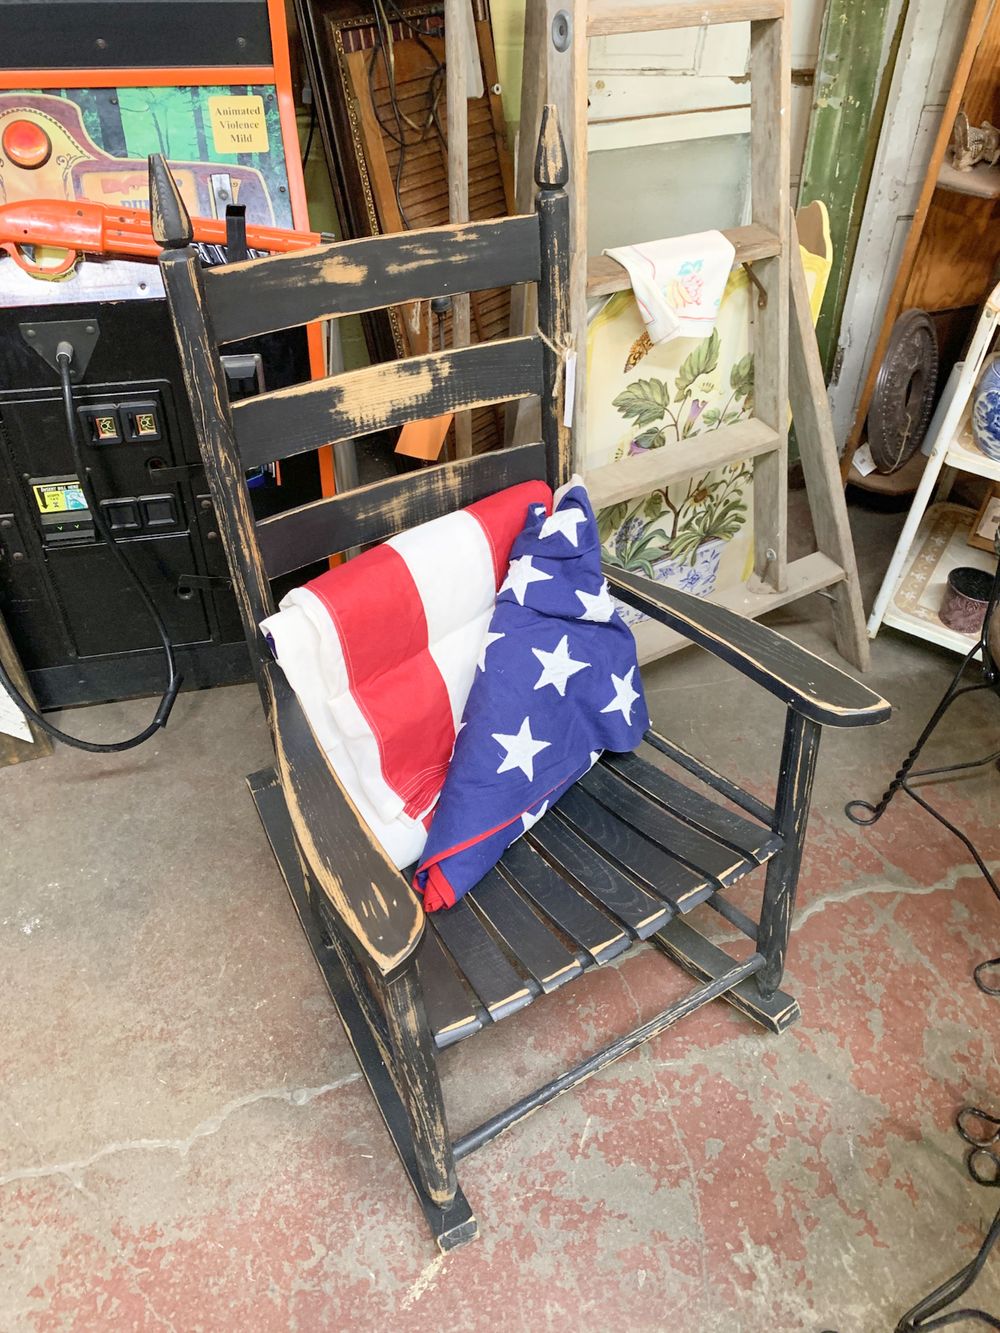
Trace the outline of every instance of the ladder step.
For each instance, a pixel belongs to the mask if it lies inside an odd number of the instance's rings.
[[[833,560],[817,551],[788,564],[786,587],[780,592],[764,585],[754,588],[741,584],[714,591],[704,600],[752,619],[809,594],[831,587],[845,580],[845,571]],[[645,619],[632,626],[640,664],[644,664],[690,645],[690,641],[683,635],[654,620]]]
[[[781,239],[772,231],[758,224],[726,229],[722,232],[736,248],[735,263],[739,264],[776,256],[781,252]],[[587,298],[598,297],[629,289],[630,283],[627,272],[618,261],[604,255],[588,257],[587,274]]]
[[[599,510],[681,479],[706,472],[734,461],[750,458],[775,450],[780,444],[780,435],[759,420],[749,419],[713,430],[709,430],[685,440],[626,457],[588,472],[585,478],[593,508]]]
[[[587,37],[686,27],[784,18],[785,14],[785,0],[588,0]]]

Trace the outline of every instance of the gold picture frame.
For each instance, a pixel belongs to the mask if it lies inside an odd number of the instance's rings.
[[[971,526],[967,543],[972,547],[991,552],[995,550],[994,541],[997,530],[1000,525],[1000,484],[994,483],[990,488]]]

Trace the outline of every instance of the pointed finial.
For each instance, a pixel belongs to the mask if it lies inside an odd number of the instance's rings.
[[[566,186],[569,176],[568,162],[562,134],[559,126],[557,108],[552,104],[547,104],[543,107],[535,164],[535,182],[540,189],[557,189]]]
[[[193,229],[187,209],[176,183],[162,154],[149,154],[148,160],[151,227],[154,238],[160,246],[166,249],[181,248],[191,243],[193,236]]]

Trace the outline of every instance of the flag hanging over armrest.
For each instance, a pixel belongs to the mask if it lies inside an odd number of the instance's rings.
[[[583,482],[576,477],[556,495],[551,516],[541,505],[531,505],[523,532],[517,538],[483,646],[453,755],[414,880],[428,912],[451,906],[495,865],[508,845],[528,829],[596,762],[603,750],[632,751],[649,725],[632,633],[619,617],[600,568],[600,546],[595,518]]]

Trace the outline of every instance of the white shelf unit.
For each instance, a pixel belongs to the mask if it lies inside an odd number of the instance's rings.
[[[997,332],[1000,309],[1000,283],[983,307],[965,362],[957,364],[943,402],[935,415],[936,433],[929,450],[928,461],[868,621],[868,636],[874,639],[883,623],[964,655],[975,644],[975,637],[954,632],[941,622],[938,612],[950,570],[963,564],[991,571],[997,566],[994,555],[968,545],[967,539],[976,511],[946,502],[956,470],[1000,482],[1000,461],[988,457],[975,445],[970,421],[972,392]]]

